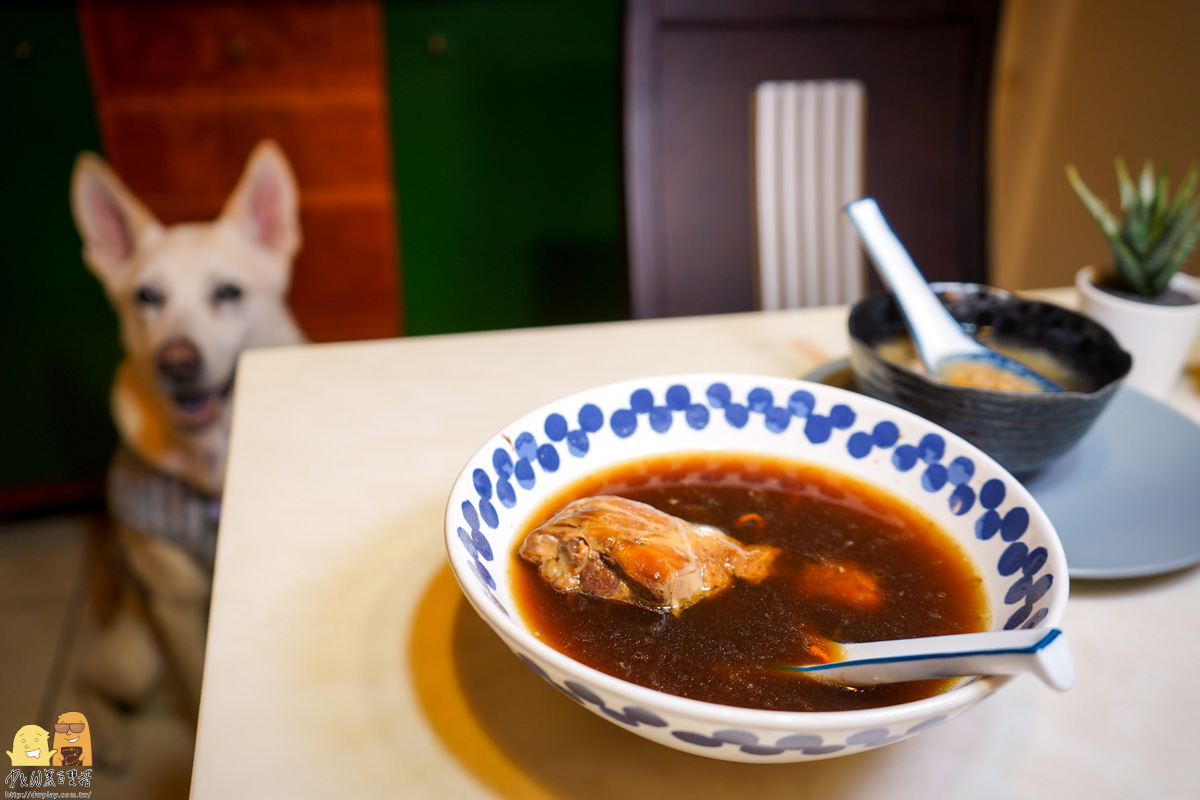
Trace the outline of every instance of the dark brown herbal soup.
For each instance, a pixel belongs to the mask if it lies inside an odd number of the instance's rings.
[[[514,553],[514,591],[520,612],[540,640],[588,666],[631,682],[679,696],[728,705],[776,710],[826,711],[885,706],[928,697],[954,685],[954,681],[926,681],[853,688],[770,669],[771,665],[808,664],[826,660],[813,649],[813,634],[839,641],[854,642],[986,631],[991,617],[980,577],[960,547],[923,514],[894,497],[828,470],[757,455],[702,454],[666,456],[612,469],[584,480],[546,503],[530,531],[574,499],[610,493],[640,501],[688,521],[716,526],[742,542],[781,547],[769,577],[756,585],[736,579],[731,587],[682,610],[679,614],[557,591],[538,576],[536,568]]]

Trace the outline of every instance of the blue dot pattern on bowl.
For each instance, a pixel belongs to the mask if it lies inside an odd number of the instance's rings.
[[[1004,507],[1007,491],[1003,480],[992,478],[974,486],[976,467],[970,457],[958,456],[946,462],[946,442],[940,434],[928,433],[917,444],[900,443],[900,427],[887,419],[868,429],[853,430],[858,415],[847,403],[836,403],[824,414],[817,413],[817,401],[810,391],[798,389],[778,404],[771,389],[751,388],[743,402],[736,400],[728,384],[717,382],[708,387],[701,402],[694,399],[689,388],[679,383],[668,388],[659,404],[650,388],[632,390],[627,407],[615,408],[607,417],[610,432],[621,439],[630,437],[643,425],[660,435],[678,423],[699,431],[714,423],[742,429],[760,417],[765,429],[780,436],[795,424],[810,444],[820,446],[841,441],[851,457],[862,460],[877,450],[891,452],[890,465],[900,473],[912,473],[923,490],[932,494],[944,493],[950,513],[961,517],[975,512],[975,536],[984,541],[998,537],[1006,544],[995,566],[998,576],[1014,579],[1005,596],[1005,606],[1014,606],[1004,624],[1005,629],[1037,626],[1049,612],[1048,605],[1037,606],[1053,585],[1055,575],[1043,571],[1050,554],[1041,546],[1031,548],[1020,540],[1030,524],[1029,510],[1021,506]],[[592,437],[603,435],[606,414],[595,403],[581,405],[573,422],[557,412],[549,414],[542,425],[543,443],[528,431],[517,435],[510,450],[496,447],[491,457],[492,473],[477,467],[471,477],[477,500],[462,502],[458,538],[472,560],[477,578],[499,609],[509,613],[493,594],[497,583],[485,564],[497,557],[483,528],[495,529],[500,525],[495,500],[509,510],[519,503],[518,489],[529,491],[536,484],[538,471],[554,473],[564,457],[586,458]],[[851,747],[868,748],[897,741],[946,720],[941,716],[901,732],[878,728],[857,732],[842,742],[826,742],[814,734],[790,735],[768,744],[749,731],[720,731],[708,734],[673,729],[671,736],[698,747],[736,746],[747,754],[769,756],[795,749],[809,755],[825,755]],[[627,726],[666,726],[668,722],[641,707],[609,708],[597,693],[573,680],[560,685],[524,655],[518,654],[529,666],[570,697]],[[848,432],[844,438],[835,438],[835,432]]]
[[[753,732],[734,729],[723,729],[707,734],[684,730],[671,730],[670,735],[679,740],[697,747],[718,748],[729,745],[751,755],[764,756],[780,755],[788,751],[797,751],[810,756],[822,756],[840,752],[852,748],[867,749],[895,742],[937,726],[950,719],[947,715],[938,715],[895,733],[886,728],[876,727],[856,732],[847,737],[844,742],[829,742],[821,735],[813,733],[784,734],[773,742],[764,742]],[[658,728],[668,727],[669,723],[656,713],[640,706],[625,706],[619,709],[608,706],[600,695],[576,680],[567,680],[560,684],[529,657],[516,652],[517,657],[536,673],[564,694],[581,705],[590,705],[610,719],[632,728],[642,725]]]

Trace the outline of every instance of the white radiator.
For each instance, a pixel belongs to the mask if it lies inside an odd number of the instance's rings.
[[[754,145],[759,302],[766,310],[852,303],[864,292],[863,253],[852,227],[841,211],[847,203],[863,196],[864,176],[865,90],[858,81],[775,81],[759,84],[754,95]]]

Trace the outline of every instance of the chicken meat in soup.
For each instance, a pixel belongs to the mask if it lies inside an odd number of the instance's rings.
[[[579,592],[600,598],[677,612],[729,586],[737,578],[757,583],[768,575],[778,549],[761,545],[743,545],[712,526],[691,523],[647,505],[620,497],[603,495],[574,501],[526,537],[518,554],[538,567],[539,574],[560,592]]]

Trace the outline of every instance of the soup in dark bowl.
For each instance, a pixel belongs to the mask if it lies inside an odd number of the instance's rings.
[[[1132,360],[1105,327],[1081,314],[1053,304],[1021,298],[1003,290],[973,284],[935,283],[932,287],[953,317],[969,332],[1008,347],[1019,347],[1052,365],[1065,390],[1056,393],[1012,391],[951,385],[889,358],[889,347],[908,331],[903,316],[890,294],[876,294],[857,303],[849,315],[850,361],[857,390],[913,412],[967,439],[1017,476],[1031,475],[1063,455],[1085,435],[1131,369]]]

